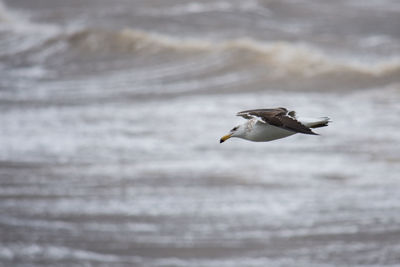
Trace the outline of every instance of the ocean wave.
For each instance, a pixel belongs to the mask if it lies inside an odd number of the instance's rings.
[[[118,51],[122,52],[149,51],[167,52],[171,50],[184,53],[230,53],[240,62],[242,58],[251,56],[255,63],[268,65],[272,71],[270,74],[278,76],[290,74],[294,75],[311,76],[333,73],[349,73],[379,77],[400,73],[400,58],[385,59],[372,63],[359,61],[355,59],[351,60],[343,58],[336,58],[326,54],[316,48],[300,44],[295,44],[287,42],[264,42],[245,37],[228,40],[219,41],[215,41],[191,38],[182,38],[130,29],[125,29],[118,31],[109,31],[86,29],[81,31],[70,34],[66,37],[70,44],[81,48],[88,49],[93,52],[100,51]]]
[[[45,64],[53,62],[76,62],[77,58],[88,62],[93,58],[93,65],[106,57],[108,61],[113,59],[114,54],[119,54],[118,58],[135,59],[140,59],[140,67],[156,71],[162,66],[183,71],[180,66],[186,62],[201,60],[203,69],[210,69],[212,64],[218,63],[218,71],[229,72],[249,72],[265,81],[272,81],[285,82],[289,76],[291,82],[297,79],[322,80],[328,79],[332,83],[338,82],[342,85],[367,86],[371,84],[385,84],[398,81],[400,74],[400,58],[383,58],[378,61],[367,63],[356,58],[351,59],[328,54],[317,48],[305,44],[276,41],[269,42],[252,39],[247,37],[224,40],[210,40],[198,38],[183,38],[162,34],[133,29],[111,30],[84,28],[86,29],[66,31],[48,30],[40,38],[26,38],[27,45],[12,46],[7,53],[11,61],[18,55],[23,59],[28,59],[39,64]],[[28,34],[38,36],[35,32],[23,31],[18,34]],[[209,59],[208,63],[202,59]],[[131,65],[127,64],[126,69]]]
[[[96,29],[85,29],[83,30],[66,35],[59,36],[58,38],[65,39],[73,45],[93,51],[105,50],[116,51],[131,52],[142,49],[157,49],[162,50],[169,49],[173,49],[184,52],[187,51],[204,51],[208,50],[211,43],[201,40],[183,39],[171,37],[164,35],[129,29],[125,29],[117,31],[108,31]]]

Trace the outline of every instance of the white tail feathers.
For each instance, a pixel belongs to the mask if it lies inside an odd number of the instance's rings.
[[[316,128],[328,126],[328,123],[331,122],[330,118],[328,117],[322,117],[318,118],[298,118],[298,119],[300,122],[308,127],[312,128]]]

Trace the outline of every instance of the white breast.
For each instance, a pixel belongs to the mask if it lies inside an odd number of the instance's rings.
[[[257,122],[249,130],[243,138],[249,140],[258,142],[269,141],[286,137],[295,134],[295,132],[290,131],[274,126],[265,123],[259,122]]]

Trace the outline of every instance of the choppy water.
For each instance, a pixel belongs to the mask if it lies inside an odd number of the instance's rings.
[[[398,1],[292,1],[125,1],[52,1],[8,0],[0,4],[0,265],[7,266],[361,266],[399,266],[400,260],[400,29]],[[218,139],[240,121],[234,114],[242,109],[284,106],[304,116],[330,116],[334,122],[328,127],[317,129],[321,137],[297,135],[270,143],[253,143],[240,140],[230,140],[220,146]]]

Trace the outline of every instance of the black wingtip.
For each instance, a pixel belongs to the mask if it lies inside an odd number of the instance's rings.
[[[321,135],[314,132],[296,132],[299,133],[309,135],[313,135],[318,136]]]

